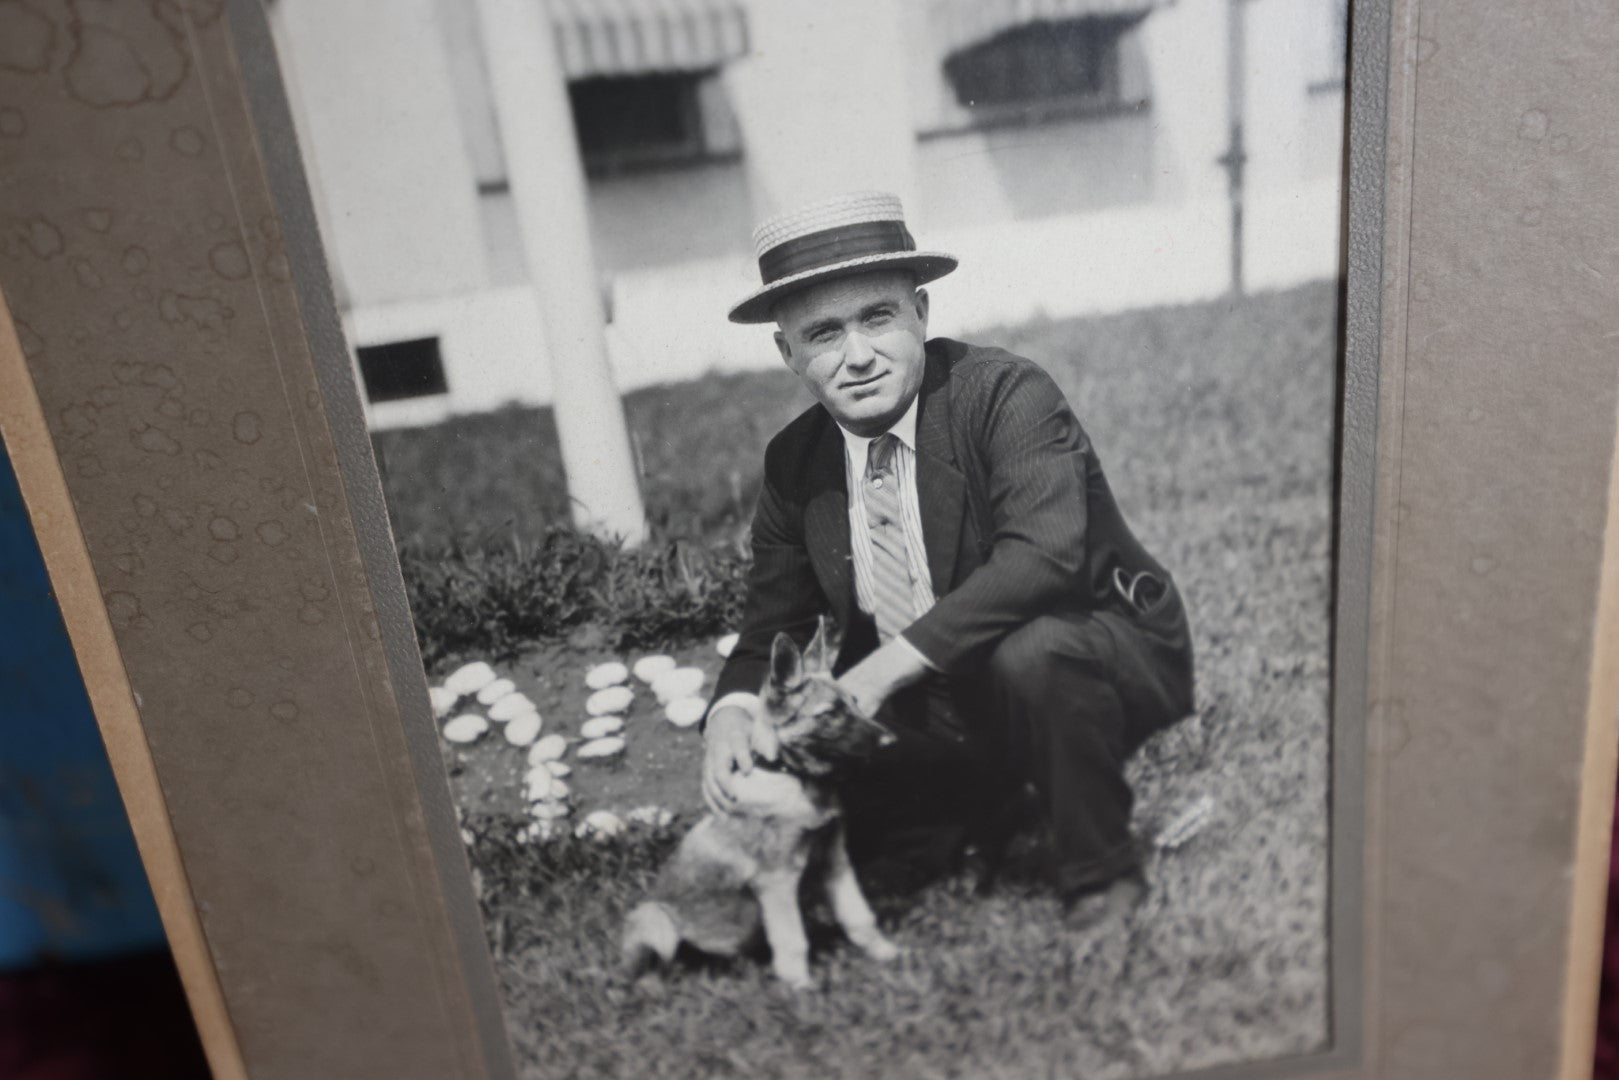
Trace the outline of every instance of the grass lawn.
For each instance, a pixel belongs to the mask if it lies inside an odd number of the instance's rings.
[[[615,976],[618,925],[697,808],[697,735],[665,725],[646,701],[630,712],[626,759],[606,768],[576,761],[571,779],[579,811],[656,803],[682,813],[673,830],[636,829],[615,841],[520,842],[522,754],[493,737],[445,752],[464,811],[514,1044],[527,1076],[1139,1076],[1300,1053],[1322,1044],[1327,1032],[1328,654],[1336,290],[1324,284],[1234,301],[1012,327],[976,336],[1041,361],[1065,389],[1092,437],[1131,525],[1182,584],[1198,653],[1198,713],[1151,741],[1131,765],[1139,835],[1151,839],[1176,815],[1206,797],[1213,809],[1205,828],[1179,847],[1155,847],[1147,865],[1153,892],[1123,933],[1100,941],[1062,930],[1054,902],[1034,878],[1016,878],[985,899],[950,881],[911,898],[873,896],[883,922],[908,953],[897,965],[877,965],[822,929],[811,964],[824,990],[797,996],[775,986],[757,960],[685,968],[654,989],[624,986]],[[485,552],[533,542],[565,512],[552,423],[545,410],[513,410],[375,437],[390,508],[402,544],[423,552]],[[627,399],[652,515],[665,534],[733,553],[755,490],[763,442],[804,403],[789,373],[770,371],[639,391]],[[586,618],[505,652],[499,666],[540,702],[548,730],[572,735],[583,718],[582,668],[600,658],[639,656]],[[659,629],[681,658],[716,670],[708,622]],[[435,675],[477,649],[432,647],[433,624],[417,614]]]

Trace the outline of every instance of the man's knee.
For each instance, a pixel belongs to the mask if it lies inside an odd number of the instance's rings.
[[[988,667],[990,676],[1004,686],[1034,688],[1044,684],[1051,674],[1054,664],[1101,665],[1108,647],[1107,630],[1095,620],[1086,618],[1065,618],[1047,615],[1037,617],[1010,633],[998,643],[989,656]]]

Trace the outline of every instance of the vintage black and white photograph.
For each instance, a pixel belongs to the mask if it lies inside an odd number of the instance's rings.
[[[265,0],[395,539],[460,825],[522,1075],[819,1077],[1052,1076],[1143,1078],[1310,1054],[1330,1039],[1331,665],[1348,3],[1335,0]]]

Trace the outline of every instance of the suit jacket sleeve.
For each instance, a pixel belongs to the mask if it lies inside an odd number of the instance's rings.
[[[966,425],[961,442],[973,460],[965,463],[968,472],[982,479],[982,489],[970,497],[984,502],[990,529],[988,558],[910,627],[904,635],[933,665],[946,672],[959,671],[977,653],[1036,616],[1067,606],[1079,590],[1086,567],[1088,439],[1056,382],[1034,363],[1008,355],[987,360],[959,388],[953,399],[953,425]]]
[[[807,646],[815,631],[818,618],[830,609],[814,571],[804,540],[803,501],[797,490],[801,478],[785,460],[788,455],[775,442],[767,449],[763,485],[754,516],[751,541],[753,560],[747,583],[747,596],[739,639],[718,678],[711,703],[735,691],[759,692],[768,670],[771,647],[777,632],[787,632],[802,649]]]

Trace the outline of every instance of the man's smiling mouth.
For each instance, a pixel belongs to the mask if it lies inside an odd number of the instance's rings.
[[[882,372],[862,380],[845,382],[842,387],[844,390],[857,389],[863,387],[868,386],[884,377],[888,373]]]

